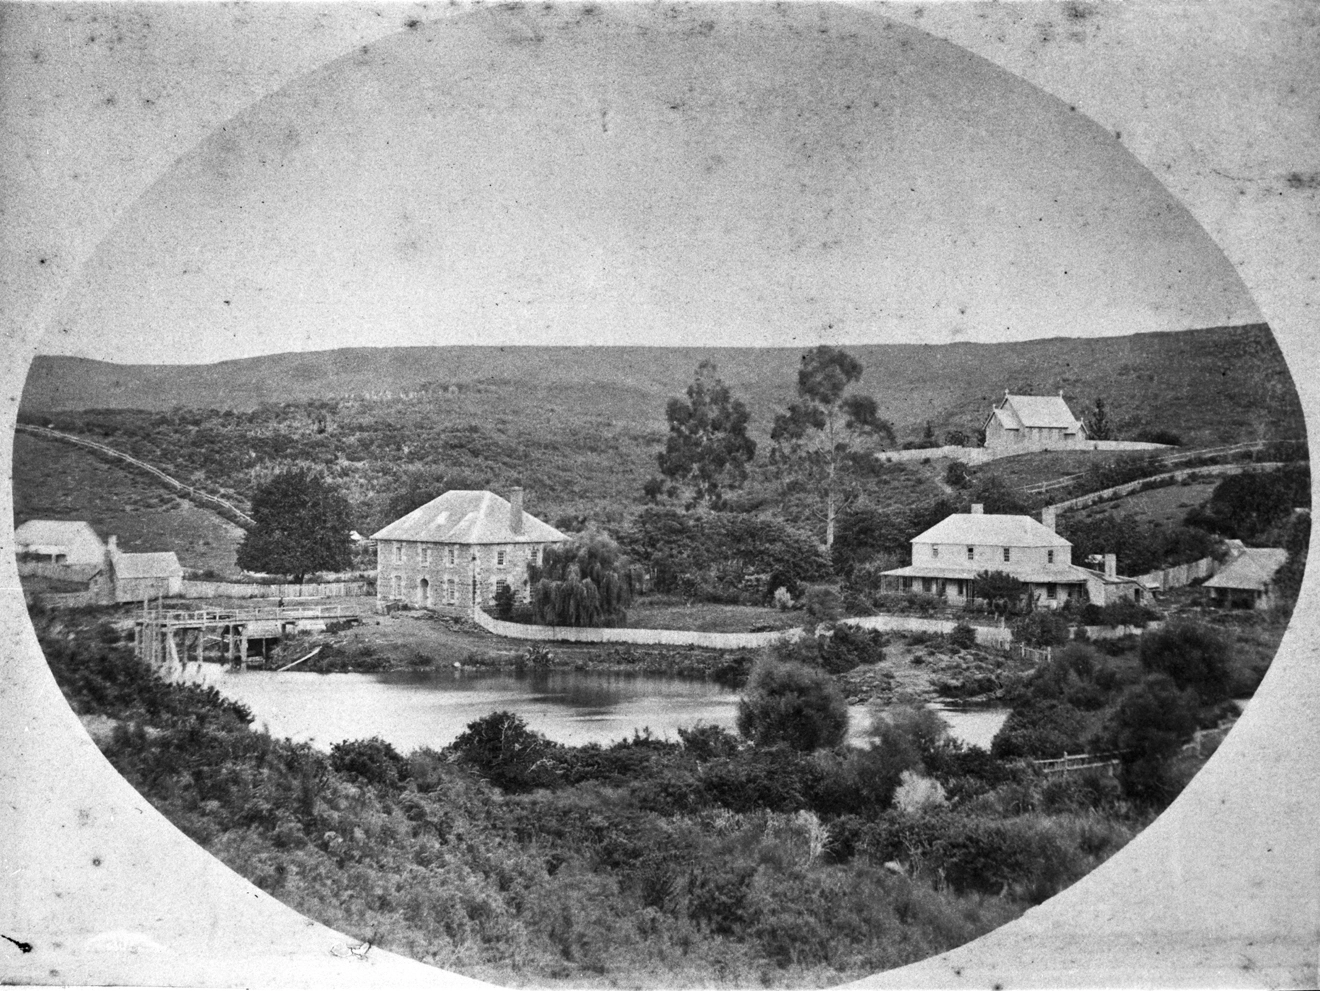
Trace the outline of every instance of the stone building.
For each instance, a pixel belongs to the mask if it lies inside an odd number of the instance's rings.
[[[1074,416],[1062,396],[1037,396],[1011,395],[1006,391],[1003,399],[998,402],[984,421],[985,447],[992,450],[1017,449],[1024,450],[1061,449],[1084,446],[1087,435],[1085,425]]]
[[[527,563],[540,563],[545,547],[569,541],[566,535],[523,510],[523,489],[513,488],[508,500],[488,491],[450,491],[378,531],[371,537],[377,544],[377,606],[381,611],[392,602],[454,614],[466,614],[476,605],[488,606],[500,585],[509,585],[521,602],[528,597]]]

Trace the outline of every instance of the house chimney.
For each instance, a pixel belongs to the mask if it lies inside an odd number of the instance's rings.
[[[1056,531],[1056,509],[1053,507],[1044,507],[1041,512],[1041,524],[1051,531]]]
[[[522,536],[524,529],[523,498],[524,488],[515,486],[510,491],[509,497],[510,507],[510,527],[514,535]]]
[[[1115,579],[1117,576],[1116,559],[1116,555],[1111,553],[1106,553],[1104,556],[1104,574],[1107,579]]]
[[[970,510],[971,514],[976,515],[982,515],[984,512],[984,505],[981,503],[972,503]]]

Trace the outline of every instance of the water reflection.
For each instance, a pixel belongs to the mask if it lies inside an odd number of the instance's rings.
[[[208,664],[205,677],[223,693],[246,704],[273,735],[311,743],[324,749],[341,740],[380,736],[404,752],[423,746],[439,748],[453,741],[470,722],[497,710],[515,711],[532,728],[563,744],[608,743],[648,730],[657,737],[676,740],[678,728],[710,723],[734,730],[738,695],[710,682],[633,673],[545,670],[486,672],[452,669],[429,672],[318,675],[300,672],[232,672]],[[1005,710],[941,710],[955,737],[986,748],[1005,717]],[[871,713],[865,705],[850,708],[850,741],[865,744]]]

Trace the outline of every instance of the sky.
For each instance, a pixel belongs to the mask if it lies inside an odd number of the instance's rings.
[[[964,50],[865,9],[791,5],[474,10],[408,26],[300,78],[225,123],[179,159],[121,216],[75,278],[38,350],[135,363],[186,363],[369,344],[574,344],[771,345],[975,341],[1117,334],[1252,322],[1261,315],[1227,259],[1190,215],[1111,133],[1061,101]]]

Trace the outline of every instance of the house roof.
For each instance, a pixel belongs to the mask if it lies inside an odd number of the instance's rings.
[[[183,570],[174,552],[129,553],[114,551],[111,557],[117,579],[169,578],[182,576]]]
[[[68,547],[80,539],[90,538],[100,544],[101,540],[89,523],[82,521],[30,520],[16,528],[15,535],[16,545],[20,547],[40,546],[45,547]]]
[[[523,533],[514,534],[511,524],[511,505],[507,500],[489,491],[455,490],[444,494],[373,534],[372,539],[468,544],[546,543],[565,542],[569,537],[528,513],[523,512]]]
[[[911,543],[986,545],[1014,547],[1071,547],[1071,543],[1029,516],[1020,515],[959,513],[951,515],[914,538]]]
[[[1280,548],[1245,548],[1240,555],[1205,583],[1203,587],[1264,591],[1273,579],[1275,572],[1287,561],[1287,551]]]

